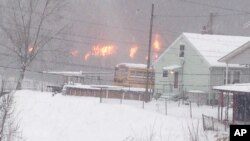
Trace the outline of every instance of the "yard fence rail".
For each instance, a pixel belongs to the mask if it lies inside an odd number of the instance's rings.
[[[221,131],[227,131],[229,128],[229,122],[227,121],[222,121],[210,116],[204,115],[202,115],[203,128],[206,132],[206,130]]]

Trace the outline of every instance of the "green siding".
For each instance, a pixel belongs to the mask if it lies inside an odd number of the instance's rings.
[[[180,45],[183,44],[185,45],[185,49],[184,64],[181,70],[180,68],[179,71],[179,83],[180,87],[177,89],[173,89],[173,93],[176,94],[182,94],[183,89],[187,91],[192,90],[200,90],[204,91],[208,93],[209,89],[210,81],[210,76],[209,65],[190,43],[187,41],[185,37],[181,36],[162,54],[159,59],[154,66],[155,66],[156,73],[155,84],[155,92],[160,92],[167,95],[167,94],[171,93],[170,84],[173,84],[173,75],[171,74],[170,73],[168,78],[163,78],[162,75],[163,71],[163,67],[173,65],[178,65],[182,66],[182,60],[179,56],[179,53]],[[182,70],[183,69],[184,73],[182,75]],[[183,87],[182,89],[182,85],[183,83]]]

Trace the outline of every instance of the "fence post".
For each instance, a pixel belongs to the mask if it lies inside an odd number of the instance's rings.
[[[100,90],[100,103],[102,103],[102,87]]]
[[[192,108],[191,101],[189,101],[190,105],[190,116],[192,119]]]
[[[121,105],[124,98],[124,92],[122,90],[121,93],[122,95],[120,99],[120,103]]]
[[[212,126],[213,130],[215,130],[214,125],[214,118],[212,116]]]
[[[203,113],[202,116],[203,128],[204,132],[206,130],[205,123],[205,119]]]
[[[167,98],[165,98],[165,113],[167,116]]]

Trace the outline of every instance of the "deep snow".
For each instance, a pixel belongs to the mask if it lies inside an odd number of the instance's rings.
[[[164,114],[164,101],[145,103],[145,109],[141,109],[142,102],[138,101],[124,100],[122,104],[120,104],[120,100],[114,99],[104,99],[104,103],[99,103],[99,99],[90,97],[65,96],[60,94],[53,96],[48,92],[42,92],[26,90],[16,91],[15,98],[15,107],[18,114],[19,122],[22,131],[23,138],[27,141],[108,141],[148,141],[151,135],[154,141],[187,141],[189,137],[188,134],[188,126],[193,123],[195,128],[199,126],[200,130],[199,134],[202,140],[214,140],[213,136],[217,133],[209,132],[204,133],[202,127],[201,114],[211,115],[216,116],[217,108],[214,108],[206,106],[193,106],[193,118],[190,119],[189,106],[183,105],[178,106],[178,102],[172,102],[168,103],[168,116]]]

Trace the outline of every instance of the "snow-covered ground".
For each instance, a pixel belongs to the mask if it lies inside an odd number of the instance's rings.
[[[139,101],[125,100],[120,105],[120,100],[114,99],[104,99],[103,103],[99,103],[99,99],[90,97],[65,96],[60,94],[54,96],[50,93],[25,90],[17,91],[15,95],[15,106],[20,122],[20,126],[23,138],[27,141],[108,141],[189,141],[189,134],[188,127],[195,131],[198,126],[201,140],[210,141],[214,140],[215,132],[203,132],[201,116],[202,113],[216,117],[217,113],[217,108],[213,108],[208,106],[200,106],[198,107],[193,104],[192,113],[193,118],[190,118],[190,113],[189,106],[180,104],[178,107],[178,102],[168,102],[167,116],[165,113],[165,108],[164,101],[155,101],[145,104],[145,108],[142,110],[142,102]],[[193,124],[195,128],[191,128]]]

